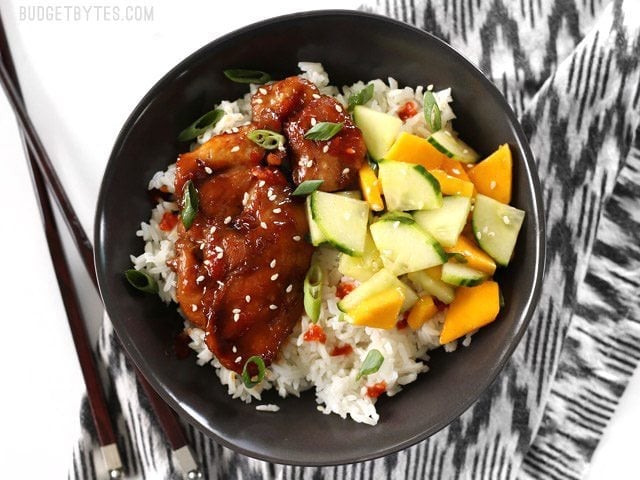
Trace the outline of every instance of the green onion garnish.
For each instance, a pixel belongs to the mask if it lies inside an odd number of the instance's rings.
[[[453,259],[458,263],[463,263],[461,264],[468,263],[468,262],[467,258],[462,254],[457,252],[453,252],[451,253],[447,253],[447,254],[448,259]]]
[[[499,304],[500,308],[504,308],[505,304],[505,300],[502,291],[502,289],[499,289]]]
[[[424,95],[423,102],[424,107],[423,109],[426,122],[428,127],[431,132],[435,132],[441,130],[441,113],[436,101],[435,97],[432,92],[427,90]]]
[[[318,189],[325,180],[307,180],[300,183],[291,195],[297,196],[301,196],[308,195],[312,193]]]
[[[282,148],[284,145],[285,137],[282,135],[270,130],[257,129],[250,132],[247,137],[255,143],[263,148],[268,150],[272,150],[278,148]]]
[[[199,196],[198,191],[192,181],[190,180],[183,186],[183,207],[180,213],[180,217],[184,226],[188,230],[191,226],[199,209]]]
[[[321,307],[322,293],[323,271],[315,262],[308,271],[304,281],[304,303],[305,311],[313,323],[316,323],[319,319]]]
[[[264,379],[265,373],[265,364],[263,360],[260,356],[251,356],[245,363],[242,372],[242,379],[244,384],[246,388],[252,388],[258,384]],[[251,363],[257,366],[258,371],[257,375],[250,375],[248,370]]]
[[[319,122],[311,128],[305,133],[304,138],[311,140],[315,140],[320,141],[328,140],[334,137],[343,127],[343,123],[323,122]]]
[[[348,99],[348,110],[351,111],[357,106],[366,104],[370,100],[372,99],[374,91],[374,84],[369,84],[357,93],[351,95]]]
[[[148,274],[146,272],[134,269],[130,269],[124,272],[124,273],[127,280],[132,286],[141,291],[146,293],[155,294],[158,292],[158,285],[155,279]]]
[[[256,70],[240,69],[228,69],[223,71],[224,75],[229,79],[234,82],[238,83],[251,84],[263,84],[269,82],[272,76],[265,72]]]
[[[378,349],[371,349],[368,353],[355,379],[358,380],[362,377],[377,372],[385,359]]]
[[[177,140],[181,142],[192,140],[200,135],[210,128],[216,125],[219,120],[224,116],[224,111],[220,109],[215,109],[206,113],[195,121],[195,122],[181,132],[178,136]]]

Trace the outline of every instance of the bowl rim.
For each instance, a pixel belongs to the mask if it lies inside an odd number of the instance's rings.
[[[175,65],[156,82],[141,99],[123,124],[113,145],[101,184],[95,211],[94,240],[97,246],[101,243],[103,223],[107,193],[106,186],[113,175],[111,165],[116,161],[133,125],[144,112],[151,100],[188,66],[207,51],[219,45],[256,30],[301,19],[312,19],[318,17],[340,17],[356,21],[360,19],[372,20],[427,37],[447,54],[468,65],[471,74],[478,78],[507,117],[517,143],[517,147],[522,156],[528,186],[531,190],[532,211],[526,213],[531,217],[535,235],[534,268],[533,283],[515,327],[511,341],[507,347],[502,349],[498,359],[487,372],[486,378],[464,401],[456,400],[450,414],[421,433],[384,448],[377,449],[366,455],[351,458],[347,455],[333,462],[302,462],[252,451],[235,444],[212,431],[200,422],[195,415],[178,400],[169,394],[153,374],[153,367],[129,337],[118,335],[117,320],[113,322],[115,331],[128,357],[141,372],[163,400],[183,418],[209,438],[234,451],[260,460],[288,465],[307,466],[320,466],[341,465],[370,460],[398,452],[428,438],[447,426],[473,405],[495,380],[513,354],[529,324],[541,292],[546,262],[546,247],[545,218],[540,181],[535,168],[535,159],[521,126],[513,111],[500,91],[478,67],[450,45],[436,36],[409,24],[383,15],[359,10],[335,9],[323,9],[290,13],[265,19],[245,26],[218,37],[199,48]],[[95,248],[94,258],[99,286],[105,310],[109,315],[109,306],[117,300],[106,287],[108,280],[102,265],[106,264],[103,248]]]

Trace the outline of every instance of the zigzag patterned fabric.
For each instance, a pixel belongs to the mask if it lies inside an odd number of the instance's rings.
[[[596,0],[385,0],[365,5],[363,9],[402,19],[444,39],[474,62],[496,83],[519,116],[536,158],[547,216],[548,262],[541,302],[522,341],[498,379],[466,413],[428,440],[391,456],[359,464],[321,468],[290,467],[254,460],[227,450],[185,424],[191,445],[208,479],[413,479],[582,479],[596,447],[635,368],[640,361],[640,306],[636,300],[640,279],[640,2],[632,0],[607,3]],[[107,319],[97,348],[109,375],[113,418],[118,418],[119,441],[130,478],[182,478]],[[85,400],[81,414],[83,436],[75,447],[69,479],[99,478],[95,436]]]

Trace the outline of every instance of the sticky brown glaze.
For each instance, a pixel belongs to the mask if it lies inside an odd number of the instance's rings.
[[[314,99],[298,112],[292,116],[285,126],[285,131],[288,138],[293,165],[293,181],[298,184],[306,180],[318,179],[325,180],[319,189],[330,192],[348,189],[357,188],[358,176],[358,171],[365,162],[366,147],[361,132],[353,123],[345,108],[334,99],[327,96]],[[322,122],[342,123],[343,127],[331,140],[321,141],[309,140],[304,137],[305,133],[316,124]]]
[[[253,123],[258,129],[266,129],[278,132],[282,131],[282,127],[285,120],[314,98],[320,96],[316,86],[304,79],[294,76],[271,84],[260,87],[251,100]]]
[[[310,263],[313,247],[303,240],[308,231],[303,202],[291,196],[291,187],[282,173],[277,168],[260,166],[252,168],[237,166],[219,173],[199,183],[200,210],[188,232],[180,225],[180,238],[176,244],[178,280],[177,295],[182,311],[193,324],[206,330],[205,343],[224,366],[239,373],[250,356],[260,355],[267,365],[275,358],[283,342],[289,335],[303,313],[302,283]]]

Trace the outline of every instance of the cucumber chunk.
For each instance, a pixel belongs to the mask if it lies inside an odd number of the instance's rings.
[[[362,282],[367,280],[383,268],[382,261],[369,232],[366,233],[365,244],[363,254],[359,257],[355,257],[342,253],[340,255],[338,270],[341,274]]]
[[[397,278],[393,273],[388,270],[383,268],[343,298],[338,304],[338,308],[342,311],[347,313],[363,301],[377,294],[392,288],[397,288],[401,290],[404,295],[404,301],[400,311],[403,312],[411,308],[418,299],[417,294],[406,284]]]
[[[442,302],[449,305],[455,298],[455,289],[441,280],[430,275],[426,271],[422,270],[423,271],[413,272],[408,274],[409,280],[415,285],[420,288],[425,292],[435,297]]]
[[[480,157],[478,153],[464,142],[447,130],[441,130],[432,134],[428,139],[431,144],[442,153],[463,163],[474,163],[478,161]]]
[[[307,196],[305,204],[310,233],[310,238],[312,245],[317,246],[321,245],[326,242],[326,238],[319,228],[316,222],[314,221],[311,210],[310,196]]]
[[[437,241],[421,228],[417,224],[410,215],[406,214],[391,213],[383,216],[375,223],[370,226],[371,235],[379,252],[384,266],[396,275],[400,275],[411,272],[421,270],[444,263],[447,259],[447,255]]]
[[[443,201],[439,183],[422,165],[390,160],[380,160],[378,177],[381,184],[387,207],[391,211],[431,210],[441,207]]]
[[[419,225],[430,234],[444,247],[451,247],[455,245],[467,221],[471,206],[471,198],[462,196],[448,196],[443,198],[442,207],[434,210],[422,210],[413,213],[414,218]]]
[[[513,254],[518,234],[524,221],[525,212],[514,207],[504,204],[481,194],[477,194],[472,219],[472,225],[474,233],[480,247],[496,261],[500,266],[507,266]]]
[[[379,160],[384,156],[394,142],[399,132],[403,122],[398,117],[373,110],[363,106],[355,106],[353,113],[354,124],[362,131],[364,141],[369,153],[374,160]]]
[[[488,278],[485,273],[457,263],[449,262],[442,266],[442,281],[455,286],[476,286],[482,283]]]
[[[311,218],[316,224],[325,241],[346,254],[360,256],[364,251],[365,240],[369,213],[368,203],[341,195],[319,191],[315,191],[309,197]]]

